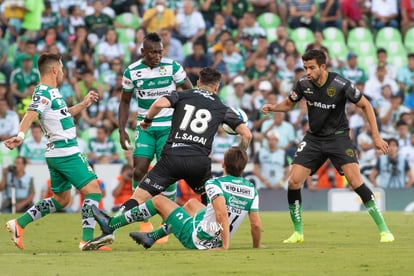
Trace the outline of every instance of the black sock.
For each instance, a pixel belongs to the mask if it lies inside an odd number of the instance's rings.
[[[121,207],[121,208],[124,207],[124,211],[126,211],[130,210],[135,207],[139,205],[137,201],[136,200],[131,198],[132,199],[130,199],[125,202],[124,203]]]
[[[301,189],[293,190],[288,188],[287,196],[288,198],[288,203],[290,204],[294,204],[298,200],[300,204],[302,202],[301,195]]]
[[[363,183],[361,186],[356,189],[355,188],[355,192],[359,195],[361,199],[364,204],[369,201],[374,199],[374,196],[371,190]]]

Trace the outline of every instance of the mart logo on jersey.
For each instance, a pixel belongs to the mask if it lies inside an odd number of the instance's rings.
[[[331,97],[335,96],[336,92],[336,89],[333,87],[328,87],[327,90],[327,94],[330,98]]]
[[[346,148],[346,152],[345,150],[346,155],[352,158],[356,155],[355,154],[353,150],[354,149],[349,149],[351,148],[347,149]]]

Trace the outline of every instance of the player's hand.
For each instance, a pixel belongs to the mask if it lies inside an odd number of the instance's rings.
[[[17,147],[21,145],[23,141],[23,139],[21,137],[17,136],[13,137],[12,137],[4,141],[4,145],[9,149],[12,150]]]
[[[264,106],[263,104],[262,110],[261,108],[262,113],[267,114],[271,112],[272,112],[272,104],[265,104]]]
[[[99,98],[99,93],[95,92],[97,91],[90,90],[86,96],[83,101],[83,104],[87,107],[88,107],[94,103],[99,101],[100,97]]]
[[[374,141],[375,146],[377,150],[381,151],[381,153],[386,154],[388,153],[389,146],[387,142],[380,137],[378,137],[373,139]]]
[[[151,126],[151,123],[146,123],[143,121],[141,121],[140,126],[142,130],[145,130]]]
[[[120,140],[121,146],[123,150],[130,150],[131,148],[131,144],[128,134],[124,131],[120,131]]]

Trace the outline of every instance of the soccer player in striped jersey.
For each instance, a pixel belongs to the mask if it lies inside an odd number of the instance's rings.
[[[155,158],[159,159],[163,147],[170,132],[172,115],[173,110],[170,108],[164,110],[154,118],[152,126],[148,129],[144,130],[139,127],[139,123],[145,118],[151,105],[156,99],[169,95],[178,88],[185,89],[192,89],[193,87],[182,66],[177,62],[171,59],[162,57],[163,49],[163,45],[159,36],[155,33],[148,33],[144,39],[142,51],[142,58],[128,66],[124,73],[122,82],[123,88],[122,96],[119,106],[119,124],[120,140],[121,146],[124,150],[128,150],[132,145],[126,131],[131,98],[134,96],[138,99],[137,132],[136,138],[133,146],[134,150],[133,155],[134,170],[133,175],[133,190],[148,171],[151,161]],[[164,195],[175,201],[176,189],[176,185],[171,185],[164,193]],[[128,210],[137,205],[135,200],[131,199],[122,206],[120,210]]]
[[[84,245],[93,238],[93,233],[96,222],[91,211],[91,205],[97,205],[102,197],[96,175],[88,163],[86,158],[81,153],[77,142],[76,129],[73,117],[99,99],[99,94],[91,90],[80,103],[69,108],[58,90],[63,81],[63,66],[60,56],[54,54],[46,53],[40,56],[38,60],[38,67],[41,75],[40,82],[36,87],[29,107],[20,124],[17,136],[8,139],[3,143],[10,149],[20,146],[23,142],[26,133],[34,120],[38,118],[48,141],[45,154],[51,180],[51,188],[54,193],[52,197],[39,200],[31,208],[16,219],[9,220],[6,224],[6,228],[12,233],[12,240],[19,249],[24,249],[23,238],[24,229],[28,224],[49,214],[56,212],[69,204],[71,200],[71,189],[73,184],[85,197],[82,207],[82,239],[79,245],[80,250],[85,250]],[[109,250],[109,248],[98,247],[94,249]]]

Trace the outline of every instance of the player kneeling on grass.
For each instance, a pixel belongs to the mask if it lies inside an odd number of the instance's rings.
[[[233,147],[226,151],[223,164],[224,176],[208,180],[205,185],[208,201],[207,206],[195,200],[191,200],[182,207],[162,195],[158,195],[142,204],[120,215],[111,218],[97,208],[93,208],[93,213],[101,228],[103,235],[91,241],[90,244],[96,243],[102,246],[102,241],[112,242],[113,233],[115,229],[134,222],[143,220],[159,214],[166,223],[163,229],[166,233],[173,233],[186,248],[193,249],[228,249],[230,245],[230,238],[237,230],[245,217],[249,215],[253,245],[254,248],[262,248],[261,239],[261,222],[259,214],[259,200],[257,191],[253,184],[241,176],[248,160],[247,153],[238,147]],[[146,248],[150,248],[158,238],[155,231],[150,233],[136,232],[130,233],[131,238]]]

